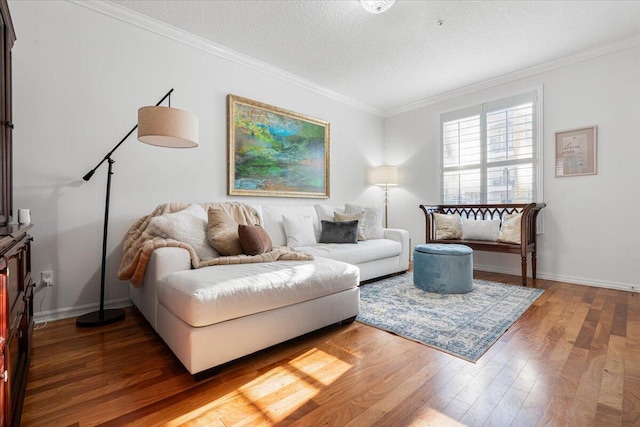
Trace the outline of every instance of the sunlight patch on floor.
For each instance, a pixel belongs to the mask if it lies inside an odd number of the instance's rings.
[[[432,408],[426,408],[419,413],[416,417],[407,424],[408,427],[425,427],[429,426],[446,427],[466,427],[466,425]]]
[[[267,425],[279,423],[300,408],[308,404],[315,406],[312,400],[325,387],[331,384],[350,369],[352,365],[323,351],[314,348],[290,361],[287,365],[274,368],[247,383],[235,390],[213,401],[177,418],[165,425],[178,426],[186,422],[198,424],[199,419],[219,420],[226,426],[237,426],[262,422]]]
[[[325,352],[314,348],[289,362],[287,366],[277,368],[277,370],[289,371],[286,377],[290,380],[287,384],[265,378],[260,387],[265,387],[273,391],[269,394],[257,399],[253,398],[252,403],[257,411],[254,415],[267,418],[274,423],[281,422],[301,407],[307,404],[325,387],[331,384],[339,378],[353,366]],[[254,387],[248,385],[249,390]],[[241,392],[245,393],[242,387]],[[261,380],[263,376],[256,380]]]

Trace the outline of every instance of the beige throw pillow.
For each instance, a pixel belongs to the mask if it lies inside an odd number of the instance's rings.
[[[463,235],[463,230],[460,214],[445,214],[433,213],[436,236],[436,240],[448,240],[461,239]]]
[[[345,214],[341,214],[337,212],[334,212],[334,216],[333,220],[337,222],[343,222],[357,220],[358,222],[358,238],[357,240],[361,241],[365,241],[366,239],[364,232],[364,212],[356,213]]]
[[[238,230],[238,223],[230,216],[221,209],[217,208],[210,208],[208,212],[208,223],[207,238],[210,245],[221,254],[227,256],[244,254],[240,241]]]
[[[503,218],[502,223],[499,234],[497,240],[499,242],[518,244],[522,243],[521,242],[521,227],[522,213],[515,213],[507,215]]]

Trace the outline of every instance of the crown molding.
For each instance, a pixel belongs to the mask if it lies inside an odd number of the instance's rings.
[[[298,76],[205,39],[116,4],[105,0],[67,0],[71,3],[91,10],[175,41],[210,54],[281,80],[374,115],[383,117],[384,111],[333,91]]]
[[[582,62],[608,54],[635,47],[640,46],[640,35],[635,37],[611,44],[534,66],[477,83],[431,97],[400,107],[384,111],[383,117],[390,117],[444,101],[461,96],[467,95],[472,93],[532,76],[561,68]]]
[[[297,86],[379,117],[387,118],[455,98],[546,72],[575,64],[615,52],[635,47],[640,45],[640,35],[635,37],[534,66],[430,97],[402,106],[387,110],[376,108],[352,98],[343,95],[293,74],[215,43],[106,0],[67,0],[71,3],[83,7],[200,50]]]

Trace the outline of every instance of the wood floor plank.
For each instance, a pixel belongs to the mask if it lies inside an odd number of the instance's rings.
[[[527,396],[522,404],[520,409],[515,416],[512,426],[529,426],[542,425],[541,421],[544,415],[545,410],[549,403],[552,390],[552,386],[546,381],[535,381]]]
[[[525,375],[520,375],[521,370],[515,371],[512,371],[513,377],[509,384],[509,388],[503,394],[489,415],[477,425],[494,426],[499,426],[510,425],[516,419],[516,415],[520,410],[536,380],[534,380]]]
[[[637,294],[628,297],[626,335],[624,356],[625,360],[624,367],[623,393],[622,424],[626,426],[636,425],[640,425],[640,308],[638,303],[639,299]]]
[[[615,308],[614,317],[612,323],[612,334],[617,336],[624,337],[626,336],[627,318],[627,308],[628,304],[625,297],[625,301],[621,301],[617,300],[615,304]]]
[[[625,338],[612,334],[609,339],[607,354],[601,381],[600,390],[597,401],[596,422],[597,425],[611,425],[609,426],[621,425],[621,418],[623,406],[624,374],[624,360]]]
[[[597,399],[593,398],[599,394],[603,371],[607,356],[600,351],[589,351],[585,368],[583,370],[572,404],[570,408],[569,417],[579,425],[592,425],[594,421],[597,407]]]
[[[625,360],[625,372],[623,390],[622,424],[625,426],[636,426],[640,425],[640,362],[633,360]]]
[[[126,321],[100,328],[76,329],[74,319],[56,321],[35,332],[32,362],[22,418],[23,426],[233,426],[425,426],[506,426],[565,425],[640,426],[640,297],[635,293],[537,279],[532,285],[546,291],[475,365],[442,352],[357,322],[344,327],[334,325],[228,364],[218,375],[196,382],[136,310],[128,308]],[[473,277],[520,286],[520,277],[475,271]]]
[[[377,422],[388,412],[394,408],[401,402],[411,398],[421,386],[440,370],[445,367],[437,361],[431,361],[416,371],[408,378],[403,381],[400,385],[385,393],[380,396],[378,389],[366,394],[364,399],[358,399],[357,404],[361,404],[370,399],[370,395],[379,395],[379,398],[372,401],[366,409],[350,420],[345,426],[354,427],[366,425],[373,425]]]
[[[432,409],[428,406],[423,406],[431,397],[439,393],[442,388],[450,381],[461,367],[462,364],[467,362],[461,361],[448,365],[454,369],[444,369],[438,372],[423,383],[415,392],[412,396],[409,396],[400,402],[393,408],[380,417],[378,421],[373,424],[375,426],[398,426],[411,425],[413,420],[425,420],[434,421],[437,417],[434,415],[440,415],[450,421],[455,421],[447,417],[440,411]]]
[[[634,294],[634,296],[628,299],[629,303],[627,306],[626,344],[625,359],[629,360],[640,361],[640,308],[638,305],[638,295]]]

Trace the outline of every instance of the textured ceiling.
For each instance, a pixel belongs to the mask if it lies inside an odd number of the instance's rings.
[[[115,4],[128,8],[295,75],[383,112],[387,112],[465,87],[569,56],[629,40],[640,41],[640,1],[430,1],[398,0],[388,12],[378,15],[366,13],[357,0],[209,1],[171,1],[113,0]]]

